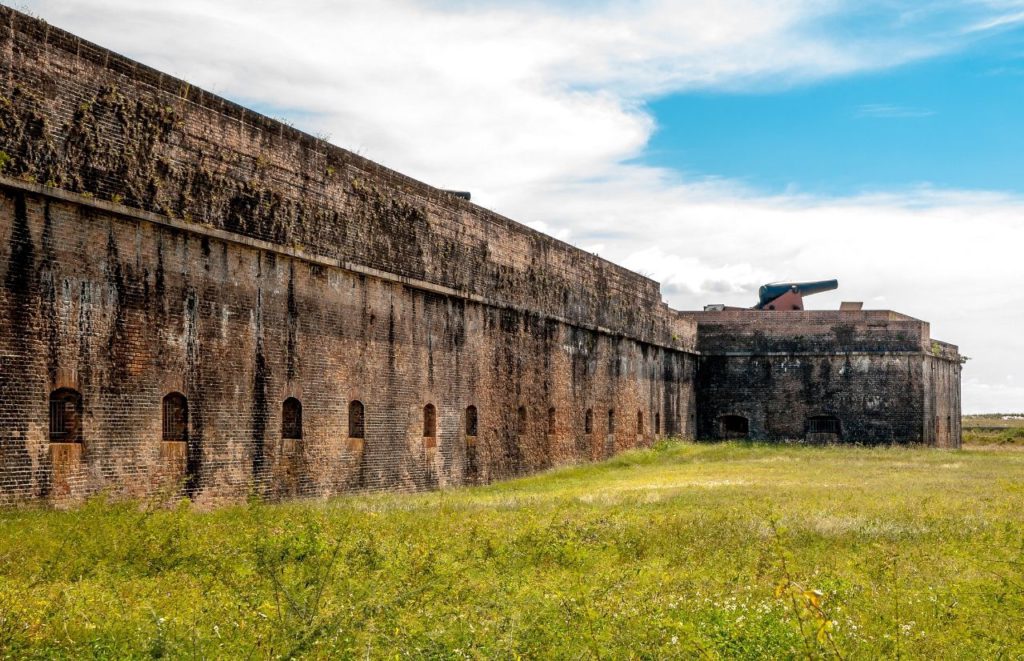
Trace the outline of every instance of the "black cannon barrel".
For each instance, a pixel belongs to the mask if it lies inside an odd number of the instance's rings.
[[[820,281],[793,283],[772,283],[761,286],[759,290],[759,303],[757,307],[759,310],[768,303],[789,291],[794,291],[802,296],[806,296],[823,292],[838,289],[838,279]]]

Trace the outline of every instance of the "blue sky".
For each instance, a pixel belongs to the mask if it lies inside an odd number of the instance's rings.
[[[698,309],[707,302],[752,306],[759,285],[770,281],[839,278],[841,290],[808,299],[810,307],[835,308],[841,300],[861,300],[870,308],[893,309],[931,322],[932,337],[956,343],[971,359],[964,372],[965,411],[1024,411],[1024,162],[1024,0],[562,0],[293,0],[286,2],[235,0],[24,0],[25,8],[52,23],[233,100],[289,120],[293,125],[435,186],[471,191],[475,202],[657,279],[666,302],[678,309]]]
[[[639,159],[646,163],[676,169],[696,176],[729,178],[768,192],[795,191],[834,195],[926,186],[1024,193],[1024,30],[1014,29],[966,44],[964,50],[888,69],[864,72],[765,92],[701,91],[671,95],[651,101],[647,106],[659,127]]]

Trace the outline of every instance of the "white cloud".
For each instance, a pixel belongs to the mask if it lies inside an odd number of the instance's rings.
[[[1007,28],[1024,22],[1024,11],[1013,11],[1014,7],[1024,6],[1020,3],[995,3],[997,7],[1001,7],[1004,11],[996,13],[996,14],[969,25],[965,28],[965,32],[969,33],[974,32],[980,32]]]
[[[919,118],[932,116],[936,114],[933,110],[902,106],[891,104],[864,104],[857,107],[855,116],[861,118],[895,119],[908,118]]]
[[[538,2],[461,2],[438,0],[297,0],[289,3],[182,0],[161,4],[129,0],[33,0],[28,7],[55,24],[243,103],[292,118],[301,129],[331,135],[334,142],[438,186],[471,190],[475,201],[657,278],[671,304],[690,309],[709,302],[752,305],[757,286],[767,280],[839,277],[842,291],[809,299],[814,305],[833,306],[841,297],[877,302],[932,321],[935,336],[957,342],[975,359],[967,367],[964,393],[966,409],[1024,409],[1024,400],[1004,374],[1024,369],[1024,345],[1014,330],[1024,323],[1023,271],[1015,252],[1024,242],[1024,201],[999,195],[922,189],[893,194],[830,199],[796,195],[763,196],[730,181],[699,179],[634,163],[656,127],[643,102],[663,93],[691,89],[734,90],[776,88],[850,73],[893,66],[955,48],[982,32],[1015,21],[1022,4],[1012,1],[944,3],[935,11],[910,2],[853,3],[841,0],[577,2],[568,7]],[[865,117],[900,116],[928,111],[879,104],[861,109]],[[854,22],[867,27],[833,29],[840,17],[875,12],[879,20]]]

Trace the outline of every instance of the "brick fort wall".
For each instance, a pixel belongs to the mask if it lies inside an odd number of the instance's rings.
[[[959,445],[960,365],[956,347],[930,340],[927,323],[891,312],[679,313],[663,304],[657,282],[0,5],[0,389],[0,503],[39,499],[65,504],[105,490],[122,496],[187,495],[199,503],[232,502],[248,497],[323,496],[353,490],[414,490],[487,482],[566,463],[602,458],[666,435]]]
[[[697,435],[703,438],[745,437],[764,440],[802,439],[872,444],[899,442],[920,443],[942,447],[960,447],[960,359],[955,347],[929,339],[929,324],[891,311],[743,311],[680,313],[699,322],[698,344],[699,354]]]
[[[693,435],[696,323],[677,318],[661,301],[658,284],[599,258],[0,6],[0,260],[4,278],[0,306],[0,501],[39,499],[70,503],[103,490],[126,496],[185,493],[201,504],[235,501],[253,494],[274,498],[370,489],[412,490],[490,481],[649,444],[661,434]]]

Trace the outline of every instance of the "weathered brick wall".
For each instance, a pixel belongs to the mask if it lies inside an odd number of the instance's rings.
[[[698,409],[697,432],[700,437],[717,438],[730,435],[722,417],[737,416],[748,419],[749,438],[771,440],[816,438],[809,425],[810,418],[834,418],[839,426],[838,438],[828,439],[859,443],[923,443],[945,447],[960,447],[959,409],[960,365],[956,347],[929,340],[929,324],[891,311],[743,311],[681,313],[687,318],[699,321],[698,347],[701,354],[697,395]]]
[[[234,501],[255,492],[274,497],[329,494],[354,489],[421,489],[508,477],[652,442],[656,417],[663,433],[692,434],[695,356],[525,313],[416,289],[404,284],[306,260],[240,238],[234,241],[103,210],[84,200],[60,200],[36,186],[7,185],[0,196],[0,263],[6,265],[0,305],[0,469],[3,501],[43,497],[66,502],[104,489],[126,495],[150,494],[164,486],[172,489],[191,474],[186,490],[200,502]],[[82,444],[50,443],[48,394],[64,386],[82,393],[84,416]],[[173,391],[188,396],[190,437],[185,447],[162,442],[162,398]],[[290,396],[302,401],[302,440],[282,438],[282,403]],[[365,440],[348,438],[348,404],[357,399],[366,406]],[[423,408],[431,403],[437,410],[437,439],[424,439]],[[469,405],[478,407],[477,437],[467,439],[464,415]],[[618,425],[610,440],[604,423],[614,408]],[[587,408],[594,410],[594,432],[583,433]],[[518,407],[526,409],[526,429],[518,430]],[[554,408],[554,428],[548,433],[548,410]]]
[[[700,323],[698,349],[704,353],[815,351],[830,353],[854,351],[926,351],[929,347],[929,327],[927,323],[892,311],[773,311],[727,310],[715,312],[681,312],[678,316]]]
[[[956,347],[935,340],[930,350],[924,359],[922,368],[923,388],[925,393],[924,410],[924,439],[934,438],[936,446],[945,447],[960,447],[962,438],[961,417],[961,392],[960,383],[961,365]]]
[[[176,218],[181,218],[282,245],[301,247],[308,253],[454,289],[458,292],[683,349],[687,328],[676,328],[676,318],[664,307],[655,282],[432,187],[426,185],[31,18],[0,5],[0,173]]]
[[[353,489],[420,489],[520,475],[567,461],[592,459],[669,434],[693,435],[696,324],[676,317],[662,302],[655,282],[32,19],[0,6],[0,260],[5,279],[0,302],[0,500],[75,500],[101,490],[135,496],[183,487],[198,502],[236,500],[254,492],[272,497],[330,494]],[[63,387],[81,393],[82,442],[52,442],[49,394]],[[188,441],[164,441],[162,399],[178,392],[188,399]],[[282,406],[287,397],[302,402],[302,438],[286,438]],[[349,404],[365,405],[365,438],[349,437]],[[436,435],[426,436],[424,406],[436,407]],[[470,405],[478,411],[477,435],[467,437],[466,418]],[[592,409],[593,431],[584,432],[586,410]],[[608,410],[615,411],[615,429],[608,434]]]

